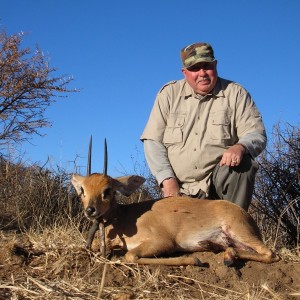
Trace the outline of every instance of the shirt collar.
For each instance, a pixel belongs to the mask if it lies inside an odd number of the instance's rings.
[[[214,88],[211,92],[204,96],[203,97],[203,98],[207,96],[212,97],[210,96],[220,97],[224,97],[224,92],[222,89],[221,81],[219,77],[218,78],[217,82]],[[186,99],[190,97],[192,97],[199,98],[199,94],[198,96],[184,78],[184,86],[182,90],[182,94],[184,97]]]

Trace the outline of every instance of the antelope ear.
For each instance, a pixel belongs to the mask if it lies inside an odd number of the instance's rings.
[[[83,176],[81,176],[77,174],[73,174],[71,180],[71,182],[75,189],[78,195],[80,195],[81,191],[82,183],[85,177]]]
[[[139,187],[144,183],[146,179],[140,176],[134,175],[130,176],[126,176],[115,178],[114,181],[115,189],[125,196],[129,196]]]

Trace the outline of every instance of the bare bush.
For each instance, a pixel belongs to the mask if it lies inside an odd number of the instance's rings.
[[[300,132],[299,127],[288,125],[282,129],[278,124],[274,129],[272,138],[268,148],[259,159],[260,169],[257,175],[256,186],[251,211],[263,233],[265,240],[268,244],[273,243],[277,248],[284,247],[292,249],[299,247],[300,184],[299,179],[300,151]],[[36,165],[25,166],[21,163],[12,163],[3,158],[0,162],[0,228],[18,228],[22,230],[30,228],[41,229],[50,225],[59,224],[65,226],[66,222],[78,220],[80,224],[88,225],[88,222],[83,215],[81,203],[70,186],[70,176],[66,171],[58,168],[48,169]],[[134,172],[146,178],[145,184],[129,198],[120,197],[119,202],[124,203],[140,202],[150,199],[161,198],[160,190],[155,179],[150,173],[145,162],[134,161]]]
[[[2,150],[8,142],[13,143],[19,143],[27,140],[34,134],[40,135],[40,129],[51,125],[51,123],[44,115],[46,108],[55,101],[54,97],[67,92],[73,92],[76,90],[68,90],[67,86],[73,79],[70,77],[61,76],[55,77],[51,76],[56,69],[49,67],[48,59],[38,47],[34,52],[28,48],[21,49],[21,43],[25,33],[16,34],[9,36],[4,30],[0,34],[0,150]]]
[[[259,158],[260,169],[257,175],[255,191],[254,195],[256,199],[253,203],[254,210],[264,218],[263,224],[266,230],[272,230],[273,239],[282,246],[299,247],[300,229],[300,185],[299,178],[300,156],[300,130],[299,126],[293,126],[287,123],[283,126],[276,124],[273,128],[271,142],[266,150]]]
[[[49,226],[60,224],[64,225],[70,221],[74,222],[83,218],[81,203],[77,200],[77,196],[70,188],[69,177],[68,173],[61,169],[55,170],[51,170],[35,165],[29,166],[24,166],[22,162],[14,163],[7,161],[2,158],[0,162],[0,196],[1,200],[0,205],[0,228],[9,229],[25,230],[30,228],[39,229]]]

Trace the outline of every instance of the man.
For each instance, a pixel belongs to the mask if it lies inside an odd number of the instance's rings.
[[[236,83],[218,77],[217,65],[211,45],[204,43],[196,43],[181,49],[182,71],[184,79],[167,83],[158,93],[150,116],[141,138],[144,143],[145,156],[150,169],[162,188],[164,197],[174,196],[182,193],[192,197],[212,199],[224,199],[233,202],[247,210],[250,204],[254,187],[255,176],[258,166],[254,159],[262,152],[266,145],[267,138],[261,115],[250,95],[243,87]]]

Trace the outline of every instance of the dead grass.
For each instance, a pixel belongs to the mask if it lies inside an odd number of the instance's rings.
[[[140,266],[133,264],[124,264],[120,257],[114,256],[112,260],[108,260],[95,253],[84,248],[85,237],[81,233],[76,226],[61,227],[54,226],[50,229],[46,229],[42,232],[29,231],[25,234],[20,235],[12,233],[1,232],[0,280],[0,299],[30,299],[34,300],[47,299],[51,300],[62,299],[78,300],[111,299],[196,299],[221,299],[258,300],[269,299],[280,300],[292,299],[300,295],[300,287],[290,290],[288,294],[284,293],[279,288],[267,279],[263,282],[255,284],[248,282],[236,280],[233,275],[230,282],[226,282],[230,277],[221,278],[212,284],[209,277],[214,275],[215,268],[212,264],[211,270],[206,270],[195,267],[160,267]],[[300,266],[300,256],[292,251],[281,252],[285,261]],[[253,270],[254,277],[257,270]],[[253,263],[252,268],[258,265]]]
[[[222,262],[222,254],[218,255],[207,253],[200,254],[202,259],[209,262],[209,268],[193,267],[140,266],[133,264],[123,264],[122,256],[114,255],[111,260],[105,259],[95,252],[85,249],[86,232],[89,224],[83,216],[81,205],[70,189],[69,175],[63,172],[54,173],[37,166],[27,168],[22,165],[4,163],[0,172],[0,243],[0,299],[21,300],[57,300],[65,299],[72,300],[115,299],[119,300],[134,299],[178,299],[182,300],[199,299],[251,300],[280,299],[285,300],[296,299],[300,294],[300,250],[298,245],[295,249],[278,249],[278,245],[283,244],[285,231],[279,234],[277,224],[273,225],[259,213],[254,217],[262,231],[265,242],[269,245],[276,247],[282,259],[279,263],[268,265],[252,262],[242,264],[236,268],[226,268]],[[140,201],[140,194],[137,194],[129,201]]]

